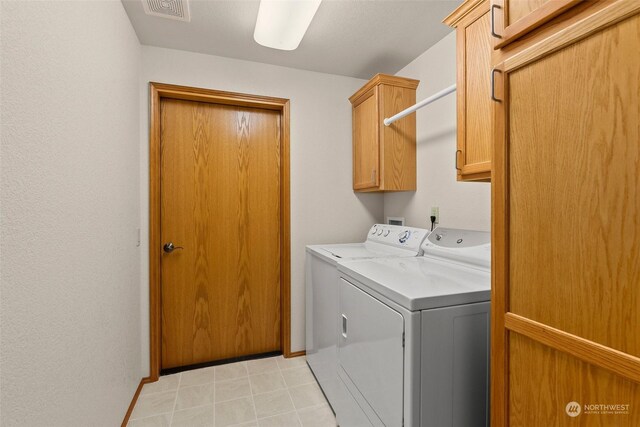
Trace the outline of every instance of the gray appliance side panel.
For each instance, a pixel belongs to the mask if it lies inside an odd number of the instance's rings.
[[[403,316],[405,320],[405,344],[404,389],[404,426],[418,426],[420,418],[420,393],[421,381],[420,377],[421,361],[421,312],[410,312],[403,308],[398,310]]]
[[[305,270],[306,316],[306,358],[309,366],[317,379],[329,402],[333,407],[338,386],[337,369],[337,356],[339,316],[339,276],[336,266],[311,252],[307,252]]]
[[[421,427],[468,427],[489,426],[490,302],[448,307],[422,311],[421,418]]]
[[[313,309],[312,278],[312,259],[313,255],[307,251],[305,257],[305,336],[305,347],[307,356],[316,352],[316,346],[314,342],[313,321],[314,310]]]

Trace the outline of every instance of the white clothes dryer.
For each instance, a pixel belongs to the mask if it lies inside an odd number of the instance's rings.
[[[376,224],[371,227],[364,242],[359,243],[314,245],[306,247],[306,354],[307,362],[332,407],[336,411],[335,403],[342,398],[338,398],[337,360],[339,325],[339,283],[338,262],[349,260],[381,258],[415,257],[421,252],[421,245],[430,232],[424,229],[383,224]]]
[[[341,277],[339,291],[341,328],[338,355],[338,387],[346,391],[341,402],[336,405],[337,420],[341,427],[379,426],[390,427],[476,427],[489,425],[488,403],[490,330],[490,234],[485,232],[436,228],[422,245],[424,255],[410,258],[385,258],[346,261],[338,265]]]

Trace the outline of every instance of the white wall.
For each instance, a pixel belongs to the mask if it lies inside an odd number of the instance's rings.
[[[417,192],[413,192],[384,194],[384,216],[405,216],[408,225],[423,227],[430,227],[429,218],[432,206],[438,206],[440,214],[440,225],[448,227],[483,230],[490,230],[490,183],[468,183],[456,181],[455,159],[456,145],[456,97],[455,93],[417,111]],[[438,91],[455,83],[456,70],[455,51],[455,33],[452,32],[396,74],[400,76],[421,80],[417,93],[417,100],[421,100]]]
[[[1,1],[1,159],[1,309],[1,426],[115,426],[121,423],[141,376],[139,339],[140,335],[139,250],[136,246],[136,231],[139,221],[139,43],[120,1],[66,2]]]
[[[148,241],[148,82],[151,81],[286,98],[291,99],[291,271],[291,298],[292,304],[291,335],[293,351],[304,350],[304,247],[308,244],[357,241],[362,240],[372,223],[383,220],[383,196],[378,194],[353,194],[352,185],[351,108],[348,97],[364,84],[363,80],[182,51],[142,46],[141,107],[141,192],[143,243]],[[141,264],[142,342],[144,372],[148,372],[149,327],[148,316],[148,247],[143,245]]]

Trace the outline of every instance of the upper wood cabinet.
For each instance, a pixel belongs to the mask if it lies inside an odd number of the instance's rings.
[[[386,127],[383,122],[384,118],[392,116],[416,103],[416,91],[419,81],[411,79],[382,74],[378,74],[348,99],[352,104],[353,148],[353,190],[362,192],[385,191],[416,191],[416,121],[415,114],[411,114]]]
[[[559,15],[568,9],[580,3],[583,0],[491,0],[491,34],[493,38],[493,44],[496,49],[506,45],[550,20]]]
[[[492,131],[491,71],[492,46],[490,32],[489,0],[479,1],[471,0],[466,2],[445,19],[446,24],[456,28],[457,72],[457,150],[455,154],[456,159],[457,179],[463,181],[489,181],[491,177]]]

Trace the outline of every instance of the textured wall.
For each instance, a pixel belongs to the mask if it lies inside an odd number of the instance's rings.
[[[353,194],[352,185],[351,108],[348,97],[366,82],[363,80],[181,51],[143,46],[141,96],[141,183],[141,198],[143,217],[143,242],[147,241],[148,217],[148,82],[151,81],[287,98],[291,100],[291,223],[292,351],[304,350],[304,246],[311,243],[362,241],[368,229],[374,222],[382,220],[383,199],[381,194]],[[148,248],[143,246],[141,271],[143,343],[143,365],[148,366]]]
[[[429,217],[432,206],[438,206],[441,218],[440,225],[448,227],[483,230],[490,231],[490,183],[468,183],[456,181],[456,173],[454,159],[456,148],[456,93],[447,96],[417,111],[417,192],[389,193],[384,196],[384,216],[404,216],[408,224],[420,227],[430,227]],[[421,80],[417,93],[417,100],[421,100],[455,83],[456,74],[455,45],[455,33],[452,32],[397,73],[397,75]]]
[[[62,2],[1,1],[1,204],[1,359],[1,426],[119,426],[141,376],[140,355],[140,333],[139,250],[136,235],[139,219],[139,44],[120,1]]]

